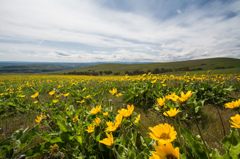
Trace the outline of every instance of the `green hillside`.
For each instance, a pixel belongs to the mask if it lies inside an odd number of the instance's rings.
[[[206,70],[212,70],[212,73],[240,73],[240,59],[228,58],[213,58],[209,59],[204,59],[196,60],[182,61],[174,62],[162,63],[140,64],[121,64],[113,63],[103,64],[73,69],[55,72],[53,73],[60,74],[77,74],[81,72],[82,73],[90,73],[94,72],[99,74],[100,70],[104,76],[104,71],[111,71],[113,75],[114,74],[118,74],[123,75],[127,72],[128,72],[128,74],[135,72],[139,72],[139,74],[143,73],[144,72],[152,72],[156,71],[158,73],[177,74],[181,74],[186,72],[195,73],[206,72]]]

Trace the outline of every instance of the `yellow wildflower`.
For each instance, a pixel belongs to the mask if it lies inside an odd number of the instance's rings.
[[[84,103],[86,101],[84,99],[80,101],[75,101],[78,103]]]
[[[116,93],[116,97],[118,97],[122,96],[122,93],[118,93],[117,95]]]
[[[163,144],[164,144],[174,141],[176,138],[177,133],[172,126],[166,123],[164,124],[160,124],[153,127],[149,127],[149,128],[152,132],[153,133],[149,133],[150,137],[151,138],[158,141]]]
[[[18,97],[23,98],[27,95],[18,95]]]
[[[225,108],[229,108],[233,109],[236,108],[240,106],[240,98],[239,100],[230,102],[225,104],[225,106],[224,104]]]
[[[36,94],[35,92],[35,94],[31,96],[31,98],[35,98],[38,97],[39,93],[38,91]]]
[[[115,88],[113,88],[113,90],[108,91],[113,95],[117,93],[117,89]]]
[[[49,92],[49,96],[50,94],[51,96],[55,94],[55,93],[54,89],[53,91]]]
[[[174,117],[177,113],[178,115],[179,109],[173,108],[175,109],[170,108],[170,110],[163,113],[163,115],[171,117]]]
[[[101,122],[101,119],[98,117],[97,117],[94,122],[95,127],[96,126],[99,126]]]
[[[165,102],[165,98],[164,97],[162,98],[157,98],[157,103],[158,101],[159,106],[163,106]]]
[[[114,141],[113,142],[113,137],[112,132],[110,135],[107,133],[106,132],[107,138],[104,139],[99,141],[99,142],[104,144],[108,146],[111,146],[112,145]]]
[[[50,151],[51,151],[50,155],[57,152],[59,147],[58,146],[57,144],[52,145],[54,146],[50,146]]]
[[[69,108],[69,107],[67,107],[66,109],[68,112]]]
[[[175,92],[174,92],[170,94],[164,97],[169,100],[170,100],[175,96]]]
[[[57,103],[58,101],[58,99],[56,99],[52,101],[54,102],[52,103]]]
[[[101,112],[101,105],[97,105],[99,106],[96,106],[96,108],[92,108],[92,110],[88,113],[94,114],[98,114],[96,113]]]
[[[69,96],[69,93],[67,93],[62,95],[65,97]]]
[[[155,81],[151,81],[152,84],[156,83],[157,79],[153,80]]]
[[[240,128],[240,115],[238,114],[237,114],[233,117],[231,117],[231,120],[233,121],[230,121],[232,125],[231,126],[231,127]]]
[[[153,156],[149,157],[149,159],[179,159],[179,148],[177,147],[174,149],[171,143],[161,144],[163,143],[158,142],[159,146],[155,145],[154,146],[154,147],[156,151],[151,151],[151,152]]]
[[[116,122],[114,123],[110,121],[106,122],[106,123],[108,127],[107,126],[106,131],[114,131],[118,128],[121,123],[122,119],[122,115],[120,114],[119,113],[116,117]]]
[[[90,98],[90,95],[89,95],[83,98],[87,99]]]
[[[93,124],[91,124],[87,127],[89,128],[85,130],[89,133],[90,133],[94,131],[95,127],[95,125]]]
[[[123,109],[119,110],[118,111],[119,114],[122,114],[122,116],[127,117],[131,115],[134,109],[134,105],[129,106],[131,105],[127,105],[127,109]]]
[[[78,115],[77,116],[73,118],[73,122],[77,122],[79,120]]]
[[[102,114],[105,116],[108,116],[108,112],[106,112]]]
[[[140,119],[140,113],[136,118],[134,123],[137,123]]]
[[[46,117],[44,113],[43,115],[37,116],[37,119],[34,120],[39,124],[41,123],[42,119]]]
[[[35,104],[39,103],[38,102],[38,100],[34,101]]]

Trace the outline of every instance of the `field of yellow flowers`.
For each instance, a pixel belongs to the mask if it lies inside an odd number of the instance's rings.
[[[144,74],[140,76],[79,76],[57,75],[0,75],[0,158],[70,158],[84,158],[101,159],[105,158],[158,159],[208,159],[212,158],[220,159],[227,158],[235,159],[240,158],[240,138],[239,134],[240,124],[240,101],[239,97],[240,87],[240,75],[212,75],[210,71],[206,74],[199,76],[191,76],[187,73],[183,76]],[[212,142],[206,135],[204,127],[212,127],[216,141]],[[219,121],[213,126],[209,124],[212,118]],[[222,138],[215,137],[220,133]],[[222,115],[229,110],[228,115]],[[214,108],[216,114],[211,113]]]

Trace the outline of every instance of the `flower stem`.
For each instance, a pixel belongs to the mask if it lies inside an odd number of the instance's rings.
[[[186,106],[187,105],[183,104],[182,105],[188,112],[193,118],[198,130],[204,145],[203,145],[205,150],[207,153],[208,158],[211,158],[209,156],[209,152],[204,139],[200,129],[198,125],[197,121],[195,117],[191,112]]]
[[[136,147],[131,140],[126,134],[124,130],[123,131],[124,127],[123,126],[123,129],[120,129],[124,135],[130,142],[133,146],[137,153],[140,158],[143,159],[139,153]]]

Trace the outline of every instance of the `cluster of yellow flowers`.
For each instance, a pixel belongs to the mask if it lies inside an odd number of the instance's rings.
[[[99,141],[99,142],[104,144],[108,146],[110,146],[114,143],[113,138],[112,132],[117,130],[117,128],[121,125],[123,117],[129,117],[132,113],[134,109],[134,105],[127,105],[127,109],[124,109],[118,110],[119,115],[118,113],[116,116],[115,122],[109,121],[106,122],[107,126],[107,128],[105,130],[107,138],[103,138],[105,139]],[[93,126],[97,124],[98,121],[99,123],[100,117],[98,120],[98,116],[95,120],[94,125],[88,128],[89,132],[91,129],[92,133],[94,130]],[[135,123],[139,122],[140,118],[140,113],[136,118],[134,122]],[[108,114],[108,112],[103,113],[104,116],[107,116]],[[108,132],[111,132],[111,134],[106,133]]]

